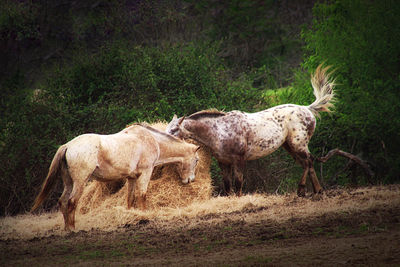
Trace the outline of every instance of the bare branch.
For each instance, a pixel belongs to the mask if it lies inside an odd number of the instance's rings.
[[[361,166],[365,172],[368,177],[369,181],[371,181],[371,178],[375,175],[369,167],[367,163],[358,157],[350,153],[340,150],[337,147],[336,149],[330,150],[324,157],[316,158],[317,161],[324,163],[328,160],[333,156],[335,155],[339,155],[347,158]]]

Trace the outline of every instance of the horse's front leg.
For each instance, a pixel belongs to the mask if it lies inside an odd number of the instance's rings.
[[[134,207],[139,209],[144,211],[147,207],[146,202],[146,196],[148,185],[149,184],[153,169],[149,168],[141,172],[141,173],[138,177],[135,182],[133,191],[134,201]]]
[[[233,175],[235,179],[235,184],[236,194],[238,197],[242,196],[242,195],[243,177],[244,165],[244,160],[241,159],[239,160],[233,164]]]
[[[127,206],[129,210],[134,204],[134,194],[135,186],[137,178],[138,177],[127,177],[128,188],[127,197]]]
[[[232,194],[232,166],[228,164],[223,164],[225,163],[218,162],[219,166],[221,170],[224,184],[224,188],[225,194],[229,196],[230,195]]]

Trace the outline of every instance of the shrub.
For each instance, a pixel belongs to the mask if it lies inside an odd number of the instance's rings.
[[[354,1],[347,0],[316,4],[314,8],[314,18],[311,29],[303,29],[303,36],[306,42],[306,57],[303,67],[310,71],[322,62],[333,66],[338,83],[337,90],[338,100],[336,104],[336,111],[330,120],[322,119],[319,126],[318,135],[313,141],[315,147],[323,148],[339,147],[359,155],[370,162],[377,173],[377,182],[400,181],[400,159],[398,153],[400,142],[400,136],[397,131],[400,127],[399,104],[400,98],[399,89],[400,85],[398,60],[400,55],[400,6],[394,1],[386,1],[380,2],[360,0]],[[305,93],[306,87],[300,86],[299,93]],[[298,83],[303,83],[299,78]]]

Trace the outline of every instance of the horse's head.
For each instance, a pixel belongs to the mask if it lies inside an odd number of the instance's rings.
[[[171,121],[167,126],[166,130],[165,130],[167,133],[172,135],[181,139],[185,138],[189,138],[191,135],[191,133],[187,130],[184,128],[183,123],[185,119],[185,116],[178,118],[175,114],[173,118]]]
[[[181,163],[181,168],[178,168],[179,174],[182,180],[182,183],[186,184],[194,181],[195,177],[195,172],[198,161],[199,160],[198,153],[199,146],[191,144],[189,144],[188,148],[190,151],[186,157],[185,156]]]

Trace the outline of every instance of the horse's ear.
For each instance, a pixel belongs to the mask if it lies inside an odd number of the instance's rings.
[[[171,120],[173,120],[177,119],[177,115],[175,114],[174,113],[173,119]]]
[[[178,125],[181,125],[183,121],[185,118],[185,116],[184,116],[178,121]]]

